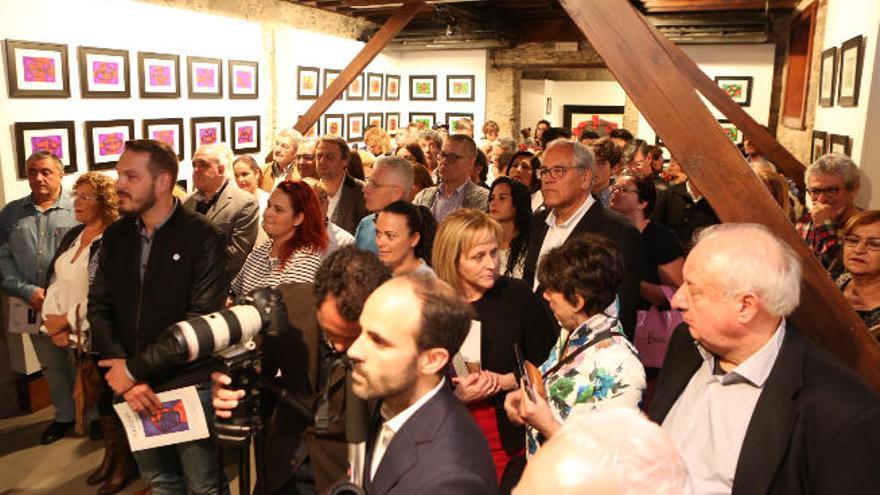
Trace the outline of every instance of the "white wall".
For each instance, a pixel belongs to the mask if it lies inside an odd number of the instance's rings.
[[[555,126],[562,126],[564,114],[564,105],[606,105],[623,106],[625,101],[625,93],[620,85],[615,81],[547,81],[548,96],[552,98],[551,112],[546,118]]]
[[[522,79],[520,100],[521,104],[521,126],[534,129],[535,124],[540,120],[546,118],[545,113],[546,91],[545,86],[548,81],[544,80],[536,80]]]

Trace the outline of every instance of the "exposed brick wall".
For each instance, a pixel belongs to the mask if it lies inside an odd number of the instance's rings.
[[[487,83],[486,106],[486,119],[496,121],[499,125],[500,129],[499,136],[519,137],[516,134],[520,126],[520,101],[521,97],[520,80],[521,71],[510,68],[495,68],[490,65],[487,69],[486,78]]]

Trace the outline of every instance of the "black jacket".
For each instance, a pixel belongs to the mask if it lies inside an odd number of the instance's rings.
[[[658,193],[656,205],[650,215],[650,219],[665,225],[674,231],[685,248],[686,254],[693,246],[693,237],[701,228],[721,222],[716,213],[705,198],[695,203],[687,190],[686,181],[668,187],[665,191]]]
[[[154,360],[141,352],[176,322],[215,311],[223,307],[229,289],[225,269],[227,263],[225,236],[202,216],[178,205],[168,221],[155,232],[143,281],[140,276],[141,242],[136,217],[126,216],[106,229],[95,278],[90,288],[88,316],[93,336],[93,348],[103,357],[126,357],[128,370],[139,381],[147,382],[157,391],[208,381],[213,362],[202,361],[160,370]]]

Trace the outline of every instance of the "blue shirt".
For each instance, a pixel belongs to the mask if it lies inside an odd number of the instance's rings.
[[[362,218],[357,227],[355,235],[355,243],[358,248],[378,254],[378,248],[376,242],[376,232],[375,228],[376,214],[370,214]]]
[[[44,211],[40,211],[34,203],[31,195],[10,202],[0,212],[0,274],[2,274],[2,290],[11,296],[29,301],[37,287],[45,288],[48,284],[47,276],[49,266],[60,243],[67,231],[78,224],[74,216],[71,197],[62,190],[56,202]]]

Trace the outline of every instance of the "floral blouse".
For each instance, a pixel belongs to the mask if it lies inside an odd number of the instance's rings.
[[[564,328],[559,339],[540,369],[544,377],[544,384],[549,405],[557,422],[564,422],[575,407],[593,410],[602,408],[623,406],[637,408],[641,403],[646,387],[645,373],[634,346],[624,336],[617,316],[618,304],[616,299],[604,312],[593,316],[574,331],[566,344],[568,333]],[[546,374],[564,356],[591,342],[596,335],[610,329],[615,335],[595,344],[579,354],[572,360],[550,374]],[[526,434],[528,456],[534,455],[543,439],[536,429],[529,427]]]

